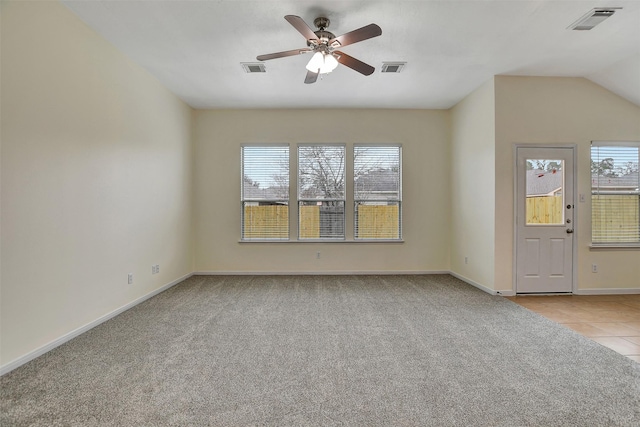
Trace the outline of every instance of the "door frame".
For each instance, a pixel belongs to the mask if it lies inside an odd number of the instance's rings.
[[[518,188],[517,184],[518,174],[518,168],[517,161],[519,148],[564,149],[571,149],[573,166],[571,173],[573,174],[573,207],[574,211],[573,218],[573,229],[574,231],[572,241],[572,287],[571,294],[576,294],[577,290],[577,276],[578,270],[577,265],[578,215],[579,195],[577,192],[577,144],[568,144],[564,143],[550,144],[522,143],[514,143],[512,160],[513,168],[513,175],[512,179],[513,189],[513,229],[512,272],[512,288],[515,296],[517,293],[517,254],[518,232],[518,220],[517,216],[518,212]]]

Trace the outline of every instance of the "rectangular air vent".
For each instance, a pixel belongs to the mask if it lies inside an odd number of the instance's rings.
[[[567,28],[574,30],[590,30],[600,23],[614,14],[616,9],[622,9],[620,8],[596,8],[591,10],[576,21]]]
[[[266,71],[265,65],[262,63],[241,63],[242,66],[246,73],[265,73]]]
[[[381,72],[384,73],[400,73],[406,64],[406,62],[386,62],[382,64]]]

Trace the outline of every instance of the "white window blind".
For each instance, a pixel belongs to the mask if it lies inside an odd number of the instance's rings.
[[[629,246],[640,245],[640,197],[639,158],[640,142],[593,142],[591,149],[592,222],[592,241],[593,245],[606,244]]]
[[[402,236],[401,205],[402,198],[401,159],[401,146],[395,145],[375,146],[355,145],[354,150],[354,186],[355,222],[354,234],[356,239],[380,239],[399,240]]]
[[[241,193],[242,211],[242,240],[289,240],[289,147],[285,145],[254,145],[241,147],[242,178]]]
[[[345,146],[317,144],[312,145],[300,144],[298,148],[298,214],[299,224],[298,229],[299,239],[344,239],[345,235]]]

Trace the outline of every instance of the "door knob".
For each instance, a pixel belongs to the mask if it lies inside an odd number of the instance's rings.
[[[566,233],[569,234],[571,234],[575,231],[572,229],[566,229]]]

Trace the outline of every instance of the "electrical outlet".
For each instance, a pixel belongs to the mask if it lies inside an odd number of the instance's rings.
[[[598,272],[598,268],[597,264],[592,264],[592,271],[593,273],[597,273]]]
[[[320,259],[321,257],[321,253],[319,250],[316,254],[316,259]]]
[[[129,285],[133,284],[133,273],[128,273],[128,283]]]
[[[160,269],[159,264],[156,264],[156,273],[157,275],[160,271]]]
[[[466,255],[464,258],[464,264],[468,264],[468,258]]]
[[[152,274],[158,274],[159,272],[159,266],[157,263],[156,265],[152,265]]]

